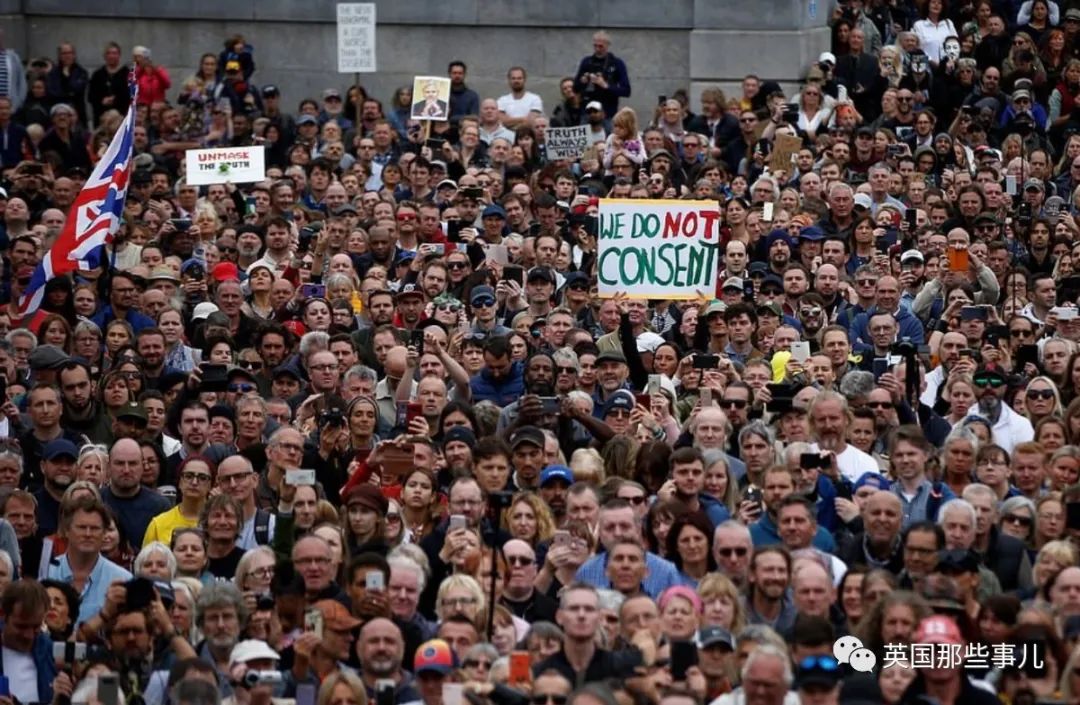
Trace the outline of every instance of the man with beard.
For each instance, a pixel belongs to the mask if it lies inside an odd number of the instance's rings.
[[[155,327],[155,323],[152,319],[136,310],[135,306],[138,299],[139,292],[133,275],[122,271],[115,271],[111,279],[109,293],[109,303],[90,319],[103,331],[111,320],[123,320],[128,322],[136,333],[145,328]]]
[[[851,417],[846,398],[837,392],[825,391],[815,397],[811,403],[809,410],[810,428],[812,436],[816,442],[811,451],[831,451],[836,459],[836,466],[842,476],[850,482],[854,482],[866,471],[877,471],[878,465],[873,458],[847,442],[847,428],[850,424]]]
[[[766,242],[766,248],[770,273],[782,277],[785,269],[790,261],[793,244],[786,230],[778,229],[772,231],[768,236]]]
[[[222,695],[232,695],[231,679],[228,672],[232,651],[239,640],[242,628],[247,619],[247,610],[242,596],[238,588],[230,582],[216,581],[207,585],[200,593],[195,606],[195,623],[204,635],[204,641],[195,648],[199,658],[213,665],[218,674]]]
[[[420,695],[415,686],[412,676],[401,668],[405,653],[405,647],[401,631],[390,619],[377,618],[366,622],[360,631],[357,650],[362,667],[359,674],[368,692],[374,693],[377,681],[390,679],[394,684],[394,703],[406,703],[421,700]],[[329,666],[323,671],[329,671],[333,669]]]
[[[33,493],[37,502],[37,512],[38,536],[43,538],[55,534],[58,528],[60,511],[60,501],[67,487],[74,481],[75,463],[78,456],[78,450],[75,444],[65,438],[58,438],[45,445],[42,454],[41,469],[44,481],[42,487]]]
[[[502,548],[509,574],[505,577],[499,603],[505,606],[515,615],[531,623],[542,621],[554,621],[557,608],[557,602],[535,588],[534,583],[537,573],[537,567],[535,551],[526,541],[515,539],[506,543]]]
[[[997,364],[988,362],[977,368],[973,377],[977,398],[977,406],[971,411],[985,418],[991,423],[994,441],[1011,454],[1015,446],[1032,440],[1034,436],[1033,427],[1028,419],[1016,413],[1004,400],[1007,389],[1007,378],[1004,372]]]
[[[447,430],[443,435],[442,446],[448,477],[445,484],[449,484],[450,478],[472,474],[479,461],[481,448],[472,430],[464,426],[456,426]]]
[[[567,504],[567,497],[569,488],[574,482],[573,470],[564,465],[550,465],[541,472],[539,485],[540,495],[550,508],[556,520],[556,524],[561,524],[566,514]]]
[[[554,375],[555,365],[553,357],[546,352],[536,352],[525,361],[524,376],[525,396],[505,407],[500,414],[497,430],[501,433],[521,425],[541,422],[544,414],[540,397],[552,397],[555,393],[554,387],[555,379]]]
[[[166,372],[165,357],[166,346],[164,334],[158,327],[150,327],[139,331],[136,337],[136,349],[142,361],[141,369],[146,380],[146,388],[156,388],[159,379]]]
[[[787,595],[791,571],[791,556],[781,545],[769,545],[756,551],[750,563],[749,578],[749,595],[746,603],[748,624],[764,624],[783,634],[789,633],[792,629],[797,612]]]
[[[398,316],[400,320],[400,328],[410,331],[414,330],[423,316],[424,311],[425,299],[422,289],[416,284],[404,284],[394,298]]]
[[[798,318],[803,330],[802,335],[803,339],[811,341],[817,346],[818,335],[827,321],[827,313],[825,301],[822,296],[814,292],[807,292],[798,297],[796,308]],[[831,267],[831,265],[823,265],[823,267]],[[788,300],[793,300],[791,296]]]
[[[705,464],[702,452],[696,448],[684,447],[676,450],[671,454],[669,465],[669,480],[674,490],[674,497],[687,506],[691,512],[701,511],[707,516],[714,528],[730,518],[728,510],[720,500],[704,493]]]
[[[508,485],[508,489],[519,490],[537,490],[539,481],[540,472],[544,465],[544,446],[545,440],[543,432],[534,426],[522,426],[510,436],[511,460],[513,471]]]

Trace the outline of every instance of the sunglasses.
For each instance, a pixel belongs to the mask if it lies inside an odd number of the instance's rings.
[[[408,214],[398,214],[396,217],[398,221],[412,221],[417,219],[417,216]]]
[[[818,306],[813,308],[800,309],[800,314],[805,317],[817,317],[821,315],[822,311]]]
[[[490,662],[474,659],[468,659],[463,662],[463,666],[466,668],[479,668],[490,669],[492,664]]]
[[[977,387],[989,387],[998,388],[1005,386],[1006,382],[1003,378],[996,376],[976,376],[973,381]]]
[[[495,299],[490,297],[480,297],[473,300],[471,305],[474,307],[487,307],[495,305]]]
[[[724,399],[719,403],[723,407],[729,407],[738,409],[742,409],[746,407],[748,402],[746,400],[736,399]]]
[[[740,557],[744,557],[749,553],[749,549],[745,547],[735,547],[731,548],[716,548],[716,554],[727,557],[735,556]]]
[[[245,393],[250,392],[255,390],[255,385],[250,384],[246,383],[233,383],[228,385],[228,391],[233,392],[238,392]]]
[[[262,369],[263,365],[262,361],[240,360],[238,364],[240,368],[252,370],[258,369]]]
[[[549,702],[555,705],[565,705],[568,700],[568,696],[555,694],[550,694],[546,695],[540,694],[536,694],[531,697],[532,705],[547,705]]]
[[[1009,331],[1010,335],[1014,337],[1028,338],[1033,336],[1034,330],[1016,329]]]
[[[761,290],[761,294],[768,296],[778,296],[782,293],[782,289],[772,287],[764,288],[764,286]]]
[[[1003,517],[1003,522],[1017,525],[1027,527],[1031,526],[1033,522],[1032,518],[1024,516],[1012,514],[1008,514]]]
[[[1044,389],[1040,390],[1027,390],[1027,398],[1033,399],[1051,400],[1054,396],[1054,391],[1050,389]]]
[[[631,504],[635,506],[641,506],[647,501],[647,497],[643,495],[640,495],[632,497],[620,497]]]
[[[893,408],[893,404],[891,402],[883,401],[874,401],[872,402],[866,402],[866,407],[873,409],[888,409]]]
[[[448,264],[449,269],[453,270],[466,269],[468,266],[468,264],[464,262],[455,261]]]
[[[566,374],[573,375],[578,373],[577,368],[566,366],[557,366],[556,370],[558,374]]]
[[[450,312],[455,313],[460,310],[461,306],[460,304],[447,303],[445,304],[441,304],[437,306],[437,310],[445,312]]]

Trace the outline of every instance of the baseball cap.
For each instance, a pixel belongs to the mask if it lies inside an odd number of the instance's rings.
[[[122,406],[115,416],[118,420],[124,418],[137,420],[147,424],[149,418],[144,408],[140,403],[132,401]]]
[[[820,241],[825,240],[826,236],[823,230],[816,226],[812,225],[800,229],[799,233],[799,237],[801,240],[814,241]]]
[[[470,446],[475,446],[476,442],[476,437],[472,430],[465,426],[456,426],[444,432],[442,444],[444,448],[451,442],[460,442]]]
[[[339,91],[336,89],[331,88],[323,91],[322,97],[325,99],[335,98],[340,99],[341,97]]]
[[[1023,190],[1033,190],[1044,191],[1045,189],[1042,181],[1038,179],[1034,178],[1030,178],[1024,182]]]
[[[304,125],[308,124],[317,125],[318,122],[316,117],[308,114],[304,114],[297,117],[295,122],[298,127]]]
[[[336,208],[333,212],[335,216],[336,215],[349,214],[355,215],[359,212],[353,204],[349,203],[346,203]]]
[[[457,183],[453,180],[448,178],[440,181],[436,186],[436,190],[444,188],[450,188],[455,190],[458,188]]]
[[[516,450],[520,446],[524,444],[531,444],[543,450],[545,443],[545,438],[543,432],[538,428],[534,426],[522,426],[510,437],[510,445],[512,450]]]
[[[757,314],[766,313],[772,314],[778,318],[783,318],[783,313],[780,306],[774,302],[766,302],[757,306]]]
[[[804,658],[798,665],[794,686],[797,690],[815,686],[819,687],[832,688],[838,685],[841,680],[841,670],[838,662],[832,655],[817,655]]]
[[[494,204],[485,207],[481,215],[482,218],[493,217],[498,217],[504,220],[507,218],[506,212],[501,206]]]
[[[1076,21],[1080,22],[1080,9],[1075,8],[1071,8],[1065,12],[1064,19],[1066,21]]]
[[[853,673],[846,676],[841,687],[839,701],[840,705],[879,705],[883,702],[883,698],[879,682],[876,674]]]
[[[712,315],[717,314],[721,314],[725,312],[727,308],[727,303],[719,299],[713,299],[706,307],[701,315],[707,318]]]
[[[955,622],[949,618],[938,614],[924,619],[920,622],[913,640],[914,643],[937,643],[963,645],[965,642]]]
[[[609,398],[603,409],[603,416],[605,417],[613,411],[619,409],[632,412],[636,405],[636,401],[633,395],[627,390],[618,390]]]
[[[212,313],[219,311],[218,305],[210,302],[202,302],[195,306],[192,315],[192,320],[204,320]]]
[[[760,261],[750,263],[748,270],[751,278],[755,275],[766,275],[768,272],[768,264]]]
[[[982,212],[975,217],[973,222],[976,224],[983,222],[987,222],[995,224],[1000,224],[997,218],[992,212]]]
[[[1030,102],[1031,98],[1031,94],[1030,91],[1022,89],[1018,89],[1013,92],[1011,96],[1013,101],[1016,101],[1022,98],[1027,98]]]
[[[78,455],[78,450],[74,443],[64,438],[59,438],[53,440],[46,444],[42,452],[42,459],[49,461],[55,460],[60,457],[69,457],[73,460],[77,459]]]
[[[226,73],[227,72],[241,71],[241,66],[239,61],[235,60],[230,60],[226,62],[225,69]]]
[[[484,285],[473,287],[470,293],[470,305],[474,305],[477,300],[486,297],[493,299],[496,299],[494,288]]]
[[[854,197],[854,207],[858,208],[871,209],[873,204],[870,195],[865,193],[857,193]]]
[[[836,58],[834,54],[830,52],[826,51],[821,53],[818,58],[818,63],[829,63],[835,66],[836,62]]]
[[[598,101],[590,101],[585,107],[585,111],[602,111],[604,106]]]
[[[298,381],[303,382],[303,376],[299,369],[294,365],[290,363],[284,363],[272,369],[271,379],[277,379],[283,376],[290,376]]]
[[[245,663],[250,661],[267,659],[276,660],[280,660],[280,655],[265,642],[261,640],[249,639],[237,643],[233,648],[230,657],[230,664]]]
[[[562,480],[569,485],[574,484],[574,475],[572,470],[568,467],[564,465],[552,465],[543,469],[540,476],[539,486],[543,487],[552,480]]]
[[[601,352],[597,357],[595,361],[597,365],[608,361],[617,362],[625,364],[627,363],[626,357],[621,350],[613,349]]]
[[[184,261],[181,266],[181,274],[187,274],[194,268],[200,268],[205,272],[205,263],[199,260],[192,258]]]
[[[262,97],[272,97],[280,95],[280,91],[277,86],[273,85],[267,85],[262,88]]]
[[[423,292],[417,284],[410,283],[402,286],[395,296],[395,300],[399,300],[410,296],[414,296],[423,298],[424,296]]]
[[[324,620],[324,625],[336,631],[341,631],[350,630],[362,624],[362,621],[354,618],[346,607],[336,600],[330,599],[326,599],[315,603],[313,607],[322,612]]]
[[[29,365],[32,370],[51,370],[56,369],[70,360],[70,357],[59,348],[49,344],[42,344],[33,349],[29,356],[28,361]]]
[[[662,336],[652,331],[645,331],[636,337],[636,346],[638,353],[653,353],[661,345],[665,342]]]
[[[573,271],[565,275],[564,280],[564,288],[571,288],[577,286],[582,286],[587,289],[590,284],[590,277],[586,273],[579,271]]]
[[[867,471],[860,475],[853,486],[852,493],[856,492],[863,487],[869,486],[874,487],[880,490],[888,490],[891,485],[890,481],[879,473],[872,471]]]
[[[218,282],[231,281],[239,281],[239,271],[237,265],[231,262],[220,262],[213,267],[212,274],[213,278]]]
[[[951,549],[939,551],[937,570],[947,574],[957,573],[978,572],[979,560],[977,555],[970,549]]]
[[[875,135],[874,129],[866,125],[859,127],[856,131],[856,137],[865,136],[874,137]]]
[[[911,249],[904,252],[901,256],[901,263],[913,260],[917,261],[921,263],[925,261],[923,254],[918,250],[914,249]]]
[[[450,674],[457,666],[456,658],[453,651],[447,642],[441,639],[432,639],[420,645],[414,655],[413,668],[414,673],[418,675],[424,672],[434,672],[442,674]]]
[[[526,281],[528,282],[541,279],[549,283],[555,284],[557,281],[555,273],[550,267],[544,266],[536,266],[528,271]]]
[[[735,647],[735,641],[730,631],[718,626],[708,626],[700,629],[697,634],[696,643],[699,648],[708,648],[712,646],[719,645],[726,646],[729,650],[734,651]]]
[[[722,290],[732,289],[736,289],[741,292],[743,288],[743,280],[739,277],[729,277],[724,282],[722,286]]]

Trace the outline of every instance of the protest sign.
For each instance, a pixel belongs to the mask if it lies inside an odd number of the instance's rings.
[[[585,125],[571,127],[553,128],[549,127],[546,131],[545,144],[547,160],[576,160],[583,155],[588,146],[590,126]]]
[[[376,71],[376,47],[375,43],[376,7],[374,3],[343,3],[337,5],[337,37],[338,71],[342,73],[368,73]]]
[[[245,183],[265,180],[265,148],[261,146],[247,146],[185,151],[186,169],[186,183],[190,185],[206,185],[224,183]]]
[[[702,295],[711,299],[715,294],[717,273],[720,256],[720,213],[717,201],[601,199],[599,205],[598,265],[599,295],[604,298],[623,291],[630,298],[692,299]]]
[[[445,121],[449,119],[449,104],[451,85],[449,78],[433,76],[415,76],[413,86],[413,96],[414,102],[411,111],[411,117],[418,120]]]
[[[769,162],[770,171],[775,172],[782,171],[790,175],[793,170],[793,158],[802,147],[802,141],[799,137],[794,135],[781,134],[776,136]]]

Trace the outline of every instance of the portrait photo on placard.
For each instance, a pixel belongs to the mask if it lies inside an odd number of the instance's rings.
[[[450,78],[427,76],[418,76],[414,78],[413,93],[415,100],[412,106],[411,118],[422,120],[444,121],[449,119]]]

